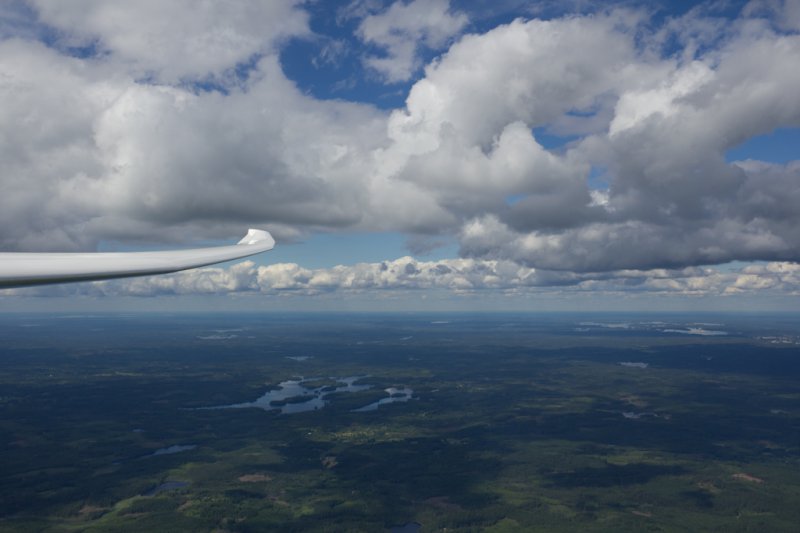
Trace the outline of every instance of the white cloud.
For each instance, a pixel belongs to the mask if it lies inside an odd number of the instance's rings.
[[[683,100],[687,96],[698,91],[713,78],[713,70],[703,63],[698,61],[693,61],[688,65],[673,72],[659,87],[627,92],[622,94],[616,106],[614,118],[609,125],[609,135],[613,136],[625,130],[635,127],[654,115],[664,118],[672,116],[679,112],[682,106],[691,105]]]
[[[220,75],[255,55],[273,52],[276,41],[290,36],[308,34],[307,15],[298,6],[301,0],[239,0],[223,2],[211,2],[200,0],[138,0],[134,2],[109,2],[102,0],[81,0],[66,2],[58,0],[30,0],[38,12],[41,21],[58,29],[64,45],[72,46],[96,45],[99,50],[111,54],[113,61],[124,64],[139,77],[152,76],[163,82],[173,82],[185,79],[203,79]]]
[[[411,257],[403,257],[395,260],[318,269],[308,269],[294,263],[281,263],[263,266],[247,261],[225,268],[217,267],[197,269],[169,275],[100,282],[6,290],[1,296],[87,296],[98,297],[119,296],[152,297],[166,295],[193,295],[248,294],[303,296],[331,293],[350,294],[407,293],[411,291],[440,291],[454,296],[465,295],[473,296],[488,292],[501,292],[511,296],[601,293],[620,296],[635,294],[666,295],[689,297],[800,293],[800,267],[797,263],[775,262],[751,265],[734,269],[698,268],[635,270],[623,270],[577,274],[568,272],[537,270],[509,261],[497,260],[450,259],[435,261],[421,261]]]
[[[394,112],[389,127],[393,139],[407,144],[415,152],[435,149],[443,127],[448,123],[467,145],[487,146],[509,124],[519,121],[532,126],[544,125],[571,110],[590,110],[596,103],[596,98],[621,83],[639,83],[640,77],[653,77],[646,66],[637,68],[631,35],[614,30],[625,22],[624,16],[579,18],[550,21],[515,21],[482,34],[465,36],[437,61],[427,68],[425,77],[414,85],[408,97],[406,109]]]
[[[341,102],[321,103],[302,94],[283,76],[275,56],[261,58],[245,91],[195,94],[179,87],[135,83],[128,75],[109,75],[103,66],[65,57],[36,43],[9,40],[0,43],[0,86],[5,104],[0,112],[0,123],[7,133],[0,138],[0,181],[3,186],[3,248],[62,249],[89,248],[100,239],[174,239],[200,236],[197,227],[211,227],[205,238],[237,234],[246,219],[250,225],[268,225],[278,236],[291,237],[300,228],[318,226],[331,227],[353,225],[364,216],[371,150],[384,141],[384,115],[371,107]]]
[[[443,47],[467,25],[468,19],[464,13],[451,11],[449,0],[412,0],[408,3],[398,0],[382,13],[368,15],[361,22],[358,29],[358,36],[364,41],[385,50],[385,56],[368,55],[364,60],[366,65],[380,73],[390,83],[409,80],[421,65],[418,55],[421,47],[437,50]]]
[[[800,126],[800,101],[790,96],[800,91],[799,71],[788,67],[800,53],[799,36],[775,34],[759,20],[734,23],[719,48],[688,62],[654,56],[649,48],[638,49],[633,40],[634,28],[620,30],[620,20],[637,23],[623,15],[514,23],[483,35],[463,37],[412,89],[406,111],[394,113],[389,124],[395,150],[410,153],[405,167],[411,177],[440,196],[438,202],[463,218],[462,253],[473,257],[507,258],[540,268],[586,271],[632,267],[673,266],[757,259],[796,259],[800,248],[800,234],[795,223],[800,208],[777,192],[794,199],[794,166],[770,166],[770,179],[751,165],[725,163],[724,152],[751,137],[781,127]],[[597,130],[577,140],[561,154],[543,152],[554,161],[549,167],[540,160],[523,168],[518,181],[500,179],[482,164],[512,124],[532,128],[559,123],[559,117],[577,110],[602,111],[609,93],[616,95],[616,103],[604,130]],[[603,167],[610,186],[598,203],[587,182],[588,165]],[[518,159],[530,158],[537,150],[529,144],[512,152]],[[471,188],[482,179],[481,204],[470,201]],[[506,207],[503,194],[523,197]],[[507,179],[516,176],[507,170],[501,176]],[[780,210],[768,212],[767,206],[781,206]]]
[[[371,105],[314,99],[285,77],[276,45],[283,37],[308,33],[307,16],[294,2],[214,4],[188,2],[109,3],[85,0],[79,3],[32,1],[41,22],[57,28],[64,43],[95,44],[102,54],[82,59],[36,41],[34,30],[0,40],[0,208],[0,245],[4,249],[90,249],[105,240],[132,242],[234,236],[245,225],[263,225],[284,239],[317,229],[408,232],[432,238],[446,234],[460,238],[462,256],[537,269],[534,279],[583,280],[584,273],[630,269],[674,268],[739,260],[791,261],[800,258],[800,163],[726,162],[725,152],[750,138],[783,127],[800,127],[800,34],[777,30],[758,14],[722,25],[695,13],[668,22],[652,41],[637,39],[648,18],[625,10],[548,20],[521,20],[457,40],[413,86],[403,108],[385,112]],[[467,19],[451,10],[447,2],[418,2],[396,4],[361,23],[361,37],[389,48],[412,37],[430,48],[443,47],[463,29]],[[286,266],[274,285],[319,290],[349,282],[353,287],[401,283],[385,273],[319,272]],[[664,57],[659,48],[671,35],[699,27],[715,27],[720,37]],[[180,80],[224,79],[226,71],[257,54],[248,78],[226,85],[226,92],[193,90]],[[542,132],[574,134],[572,142],[556,150],[547,150]],[[451,281],[460,287],[481,286],[474,274]],[[590,173],[600,167],[608,187],[591,184]],[[399,72],[410,72],[406,59],[399,58]],[[658,278],[665,287],[676,281]]]
[[[743,11],[747,14],[756,15],[763,15],[772,19],[777,27],[785,30],[796,31],[800,31],[800,1],[796,0],[751,0],[745,7]]]

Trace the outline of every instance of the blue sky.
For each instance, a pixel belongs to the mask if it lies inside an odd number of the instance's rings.
[[[797,160],[800,149],[800,128],[779,128],[769,133],[753,137],[726,152],[726,160],[731,161],[750,159],[762,160],[773,163],[784,164]]]
[[[197,308],[532,309],[605,308],[614,309],[739,308],[793,310],[800,287],[800,76],[800,2],[793,0],[709,1],[705,2],[416,0],[278,1],[108,3],[100,1],[13,0],[0,7],[0,86],[6,104],[0,114],[0,245],[4,251],[143,250],[235,241],[249,226],[269,229],[279,242],[275,250],[254,260],[164,277],[0,292],[0,308]]]

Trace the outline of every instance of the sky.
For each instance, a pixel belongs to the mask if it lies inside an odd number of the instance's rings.
[[[269,230],[277,239],[276,249],[251,260],[164,276],[0,291],[0,312],[38,310],[531,310],[797,311],[800,281],[800,0],[690,1],[352,0],[199,1],[10,0],[0,4],[0,247],[4,251],[95,251],[179,248],[235,242],[251,227]]]

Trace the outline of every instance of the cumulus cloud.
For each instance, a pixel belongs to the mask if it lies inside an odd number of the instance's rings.
[[[357,34],[363,41],[374,45],[384,51],[385,56],[369,55],[364,60],[366,65],[381,74],[388,83],[408,81],[421,65],[419,55],[420,47],[436,50],[440,49],[466,26],[468,19],[465,14],[451,10],[449,0],[413,0],[406,3],[400,0],[381,13],[367,15],[360,23]]]
[[[398,173],[441,196],[440,204],[462,217],[461,238],[463,255],[510,259],[540,268],[586,271],[720,263],[736,259],[797,259],[800,240],[794,221],[800,211],[790,207],[772,213],[753,211],[755,204],[785,206],[777,191],[782,190],[792,198],[797,187],[794,165],[772,166],[766,181],[765,170],[750,164],[727,164],[725,152],[751,137],[782,127],[800,126],[800,101],[791,96],[800,89],[798,70],[785,68],[800,55],[800,36],[776,33],[761,19],[739,20],[719,47],[691,60],[653,55],[650,48],[634,45],[637,16],[619,12],[603,17],[516,22],[481,35],[465,37],[445,54],[412,89],[405,109],[390,117],[390,136],[396,141],[392,149],[410,155]],[[544,157],[536,160],[537,144],[532,128],[558,125],[564,115],[572,115],[573,121],[609,117],[604,128],[586,131],[560,153],[540,149]],[[510,129],[528,140],[509,152],[517,166],[491,173],[492,158]],[[589,166],[605,168],[608,190],[591,191]],[[513,204],[505,205],[503,194],[515,196]],[[474,183],[482,185],[472,199]]]
[[[156,276],[121,280],[6,290],[2,296],[118,296],[151,297],[171,295],[263,294],[268,295],[301,296],[325,294],[402,293],[424,290],[442,291],[454,295],[479,295],[490,291],[516,295],[531,295],[553,293],[589,293],[667,295],[698,297],[744,294],[800,294],[800,264],[777,262],[750,265],[732,270],[692,267],[677,269],[621,270],[605,272],[581,273],[535,269],[509,261],[494,260],[450,259],[435,261],[421,261],[411,257],[403,257],[395,260],[318,269],[308,269],[294,263],[281,263],[263,266],[247,261],[226,268],[216,267],[198,269],[165,276]]]
[[[0,68],[5,75],[0,81],[5,104],[0,111],[0,121],[9,132],[0,143],[0,181],[3,185],[2,244],[5,249],[73,249],[90,247],[100,239],[148,238],[148,234],[164,240],[186,239],[186,234],[200,236],[190,229],[205,225],[214,229],[207,237],[240,233],[242,225],[268,225],[280,237],[295,235],[298,227],[330,227],[354,225],[363,217],[370,152],[384,140],[382,114],[371,107],[343,102],[321,103],[302,94],[283,76],[276,56],[265,56],[257,64],[246,91],[196,93],[172,86],[134,83],[127,75],[108,75],[103,65],[88,64],[78,58],[66,58],[43,45],[15,40],[0,42]]]
[[[139,0],[135,2],[108,2],[101,0],[81,0],[70,2],[55,0],[31,0],[42,22],[56,29],[62,46],[78,47],[92,46],[100,53],[110,54],[115,62],[122,63],[138,76],[146,76],[169,82],[198,79],[217,76],[254,56],[274,51],[276,40],[308,33],[306,13],[297,7],[301,0],[281,0],[266,2],[255,0],[239,0],[223,3],[198,0],[177,0],[166,2],[158,0]]]
[[[698,11],[665,22],[650,39],[641,36],[655,24],[645,12],[616,9],[591,15],[514,21],[480,33],[461,35],[468,20],[443,0],[399,1],[384,11],[362,14],[357,36],[388,53],[370,60],[389,80],[418,76],[402,108],[384,111],[371,104],[315,99],[286,77],[279,58],[283,39],[310,34],[302,3],[241,1],[222,4],[195,1],[114,3],[86,0],[76,3],[33,0],[3,9],[0,46],[0,223],[0,245],[5,250],[90,250],[100,242],[232,237],[244,226],[264,225],[282,239],[321,229],[407,232],[416,252],[443,238],[458,238],[464,260],[530,270],[524,279],[553,283],[601,283],[600,272],[669,270],[672,275],[687,267],[738,260],[793,261],[800,259],[800,164],[726,160],[727,152],[748,139],[781,128],[800,128],[800,37],[792,25],[792,2],[752,3],[738,19],[721,21]],[[390,274],[307,270],[288,266],[269,286],[320,290],[345,284],[372,286]],[[418,46],[445,50],[418,75]],[[262,290],[258,275],[235,289]],[[699,28],[713,28],[715,39],[699,39]],[[457,277],[459,284],[475,286],[475,275]],[[41,28],[56,32],[47,43],[39,38]],[[567,136],[555,149],[546,140],[552,136]],[[418,273],[400,273],[396,279],[417,279]]]

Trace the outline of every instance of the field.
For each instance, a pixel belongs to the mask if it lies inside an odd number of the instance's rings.
[[[796,531],[800,513],[800,316],[552,314],[279,315],[275,314],[62,316],[7,314],[0,319],[0,531],[464,531]],[[370,410],[355,411],[384,399]]]

